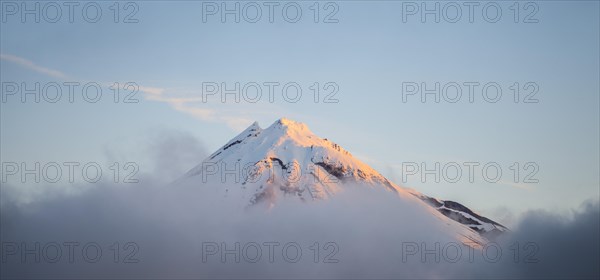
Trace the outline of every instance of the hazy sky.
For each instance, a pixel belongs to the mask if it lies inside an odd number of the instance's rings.
[[[467,6],[458,1],[462,14],[457,23],[451,23],[456,8],[443,6],[439,24],[432,15],[404,15],[412,2],[372,1],[321,2],[317,9],[312,2],[297,1],[284,18],[281,13],[284,2],[274,7],[273,22],[269,22],[267,2],[256,2],[262,12],[259,22],[253,23],[256,5],[238,1],[242,14],[238,24],[231,14],[221,23],[221,13],[203,15],[209,8],[222,7],[195,1],[121,3],[116,23],[113,2],[97,2],[103,15],[93,24],[94,7],[88,9],[88,19],[81,16],[83,4],[74,7],[73,22],[69,22],[67,6],[61,6],[62,16],[54,24],[56,6],[46,7],[37,24],[33,15],[12,14],[14,7],[3,1],[0,31],[2,96],[1,111],[1,162],[111,161],[111,157],[139,163],[141,173],[149,163],[142,147],[147,147],[153,132],[165,130],[188,133],[200,140],[206,152],[195,150],[197,163],[256,120],[264,127],[283,116],[305,123],[318,135],[339,144],[395,182],[439,198],[459,201],[489,216],[502,220],[508,208],[512,214],[538,208],[563,211],[599,195],[599,25],[598,1],[548,1],[514,7],[512,2],[494,2],[503,11],[497,22],[489,23],[494,7],[488,9],[488,18],[482,16],[483,1],[474,7],[473,22],[469,22]],[[435,164],[458,163],[464,173],[457,183],[410,175],[403,183],[403,164],[424,163],[430,170]],[[32,94],[22,103],[20,94],[8,95],[8,84],[32,88],[37,81],[41,88],[53,81],[61,85],[63,96],[57,103],[35,102]],[[264,93],[255,104],[228,94],[224,103],[219,93],[202,102],[203,86],[225,83],[230,90],[238,82],[253,95],[257,83]],[[424,83],[431,90],[437,81],[453,98],[456,84],[461,85],[462,97],[458,102],[436,101],[432,94],[422,103],[420,94],[403,96],[403,85]],[[96,103],[85,102],[81,94],[82,85],[93,81],[103,87],[101,100]],[[500,181],[489,184],[481,174],[481,166],[493,162],[503,169]],[[302,96],[297,103],[287,102],[281,91],[284,85],[293,82],[302,88]],[[503,89],[501,99],[494,104],[482,98],[482,86],[491,83]],[[138,84],[137,103],[123,103],[125,82]],[[469,182],[465,162],[478,162],[473,182]],[[109,86],[118,81],[121,86],[119,103],[115,103]],[[80,82],[71,104],[65,82]],[[264,83],[279,83],[270,102]],[[337,87],[337,103],[325,103],[326,95]],[[471,103],[465,83],[478,83]],[[511,166],[518,161],[521,173],[515,183]],[[538,183],[527,183],[523,178],[533,170]],[[314,103],[314,82],[321,88],[318,102]],[[294,7],[300,7],[302,16],[293,24]],[[523,103],[531,91],[537,91],[533,97],[538,103]],[[514,83],[520,88],[519,103],[514,102]],[[232,9],[236,2],[226,2]],[[315,10],[320,11],[315,24]],[[515,24],[515,10],[520,11]],[[494,97],[494,88],[487,92]]]

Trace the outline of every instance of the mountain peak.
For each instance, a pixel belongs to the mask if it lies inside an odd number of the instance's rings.
[[[271,125],[270,127],[293,131],[301,131],[310,132],[310,131],[307,125],[303,123],[299,122],[286,118],[280,118]]]
[[[350,153],[334,142],[321,138],[313,133],[304,123],[285,118],[281,118],[265,129],[260,128],[256,122],[228,142],[204,161],[204,165],[200,164],[188,172],[187,176],[194,176],[202,174],[202,167],[208,163],[217,163],[231,169],[238,165],[243,166],[255,166],[259,173],[271,173],[274,168],[288,173],[298,168],[302,174],[302,178],[293,183],[278,181],[273,178],[264,182],[259,182],[257,191],[251,195],[256,198],[261,196],[266,189],[261,187],[280,188],[288,193],[292,192],[304,199],[309,200],[329,197],[341,189],[344,182],[355,182],[366,183],[370,185],[381,185],[396,193],[401,192],[400,188],[396,186],[366,164],[354,157]]]
[[[283,117],[279,119],[274,123],[277,123],[283,125],[296,125],[301,124],[299,125],[304,125],[303,123],[299,122],[297,122],[293,120]]]
[[[405,198],[409,197],[418,200],[420,204],[434,209],[440,216],[445,216],[481,233],[504,231],[504,227],[484,217],[479,216],[462,205],[454,202],[439,200],[398,186],[334,142],[321,138],[310,131],[307,125],[285,118],[280,118],[264,130],[255,122],[191,170],[184,176],[190,179],[200,178],[205,185],[221,185],[225,196],[236,196],[244,199],[251,205],[263,203],[272,205],[281,198],[285,196],[297,197],[303,201],[319,200],[331,197],[349,186],[358,185],[385,189]]]

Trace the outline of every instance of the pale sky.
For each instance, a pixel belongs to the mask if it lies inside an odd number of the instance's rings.
[[[489,23],[477,12],[471,24],[465,13],[458,23],[435,22],[430,15],[423,24],[418,14],[402,19],[402,1],[344,1],[328,7],[321,1],[318,23],[314,23],[313,2],[296,1],[303,12],[299,22],[289,23],[277,12],[272,23],[267,20],[268,9],[263,5],[262,20],[252,24],[243,18],[237,24],[230,15],[223,24],[219,14],[203,17],[202,1],[149,1],[135,2],[137,9],[130,19],[137,19],[138,23],[123,23],[124,18],[135,8],[121,6],[117,24],[109,2],[98,2],[103,12],[99,22],[87,23],[76,6],[73,22],[69,22],[65,6],[61,20],[53,24],[43,17],[38,24],[30,14],[22,24],[20,14],[13,15],[3,6],[0,30],[0,68],[3,96],[0,113],[2,162],[108,161],[107,150],[123,152],[112,156],[138,162],[142,173],[146,159],[138,150],[149,133],[166,129],[193,134],[210,154],[256,120],[264,128],[282,116],[308,124],[315,134],[334,141],[397,183],[442,199],[455,200],[491,217],[502,219],[504,209],[517,214],[529,209],[567,210],[588,199],[599,199],[599,143],[599,3],[595,1],[558,1],[536,2],[537,10],[530,16],[538,23],[522,23],[534,8],[521,6],[517,24],[509,2],[496,2],[503,9],[499,22]],[[488,183],[478,174],[471,183],[465,175],[458,183],[425,181],[414,175],[402,183],[402,165],[407,162],[424,163],[432,169],[435,163],[496,162],[502,167],[502,179],[496,183]],[[78,82],[82,84],[94,82],[103,87],[102,100],[97,103],[84,102],[78,87],[71,104],[64,86],[62,99],[55,103],[34,103],[31,95],[24,104],[18,95],[6,95],[6,82],[19,84]],[[456,83],[462,86],[463,96],[457,103],[434,102],[432,94],[424,104],[418,95],[403,97],[403,83],[423,83],[429,88]],[[225,104],[218,93],[202,103],[203,85],[223,82],[233,89],[237,82],[253,91],[254,82],[262,86],[263,97],[254,104],[243,99],[236,104],[230,94]],[[109,86],[116,82],[133,82],[139,86],[138,103],[122,103],[127,91],[122,90],[119,102],[114,104]],[[480,89],[487,83],[496,83],[502,88],[502,98],[496,103],[485,102]],[[304,90],[298,103],[287,102],[280,89],[292,81]],[[539,183],[525,183],[523,165],[531,161],[539,168],[534,177]],[[473,103],[469,102],[465,83],[478,82]],[[270,103],[264,83],[279,82]],[[515,184],[510,167],[518,161],[522,173]],[[522,103],[523,98],[535,88],[537,103]],[[517,82],[520,88],[520,103],[515,103],[511,86]],[[337,103],[324,103],[325,96],[335,89]],[[321,89],[317,104],[311,87],[316,81]],[[324,19],[333,11],[338,23],[323,23]]]

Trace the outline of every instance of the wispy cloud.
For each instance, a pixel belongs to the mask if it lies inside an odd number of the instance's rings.
[[[171,106],[174,110],[191,116],[202,121],[224,123],[229,127],[235,130],[242,130],[255,120],[242,116],[244,113],[239,111],[231,112],[221,109],[209,108],[203,108],[198,106],[202,101],[202,97],[184,97],[176,96],[169,90],[164,88],[150,87],[146,87],[140,86],[139,88],[145,95],[145,99],[165,103]]]
[[[8,54],[4,54],[0,53],[0,59],[14,63],[19,65],[23,67],[46,75],[52,77],[62,79],[68,78],[66,74],[58,70],[48,68],[38,65],[32,61],[18,56]]]
[[[244,111],[234,110],[225,110],[222,108],[205,108],[201,107],[202,98],[198,97],[181,97],[174,93],[174,91],[166,88],[138,85],[146,100],[156,101],[168,104],[172,108],[177,111],[191,116],[201,121],[223,123],[235,130],[242,130],[255,120],[245,117]],[[13,55],[1,53],[0,60],[8,61],[19,65],[27,69],[55,78],[66,80],[70,76],[61,71],[44,67],[39,65],[28,59]],[[112,83],[101,83],[109,87]]]
[[[166,90],[163,88],[151,87],[139,86],[139,90],[151,96],[161,97],[159,96]]]

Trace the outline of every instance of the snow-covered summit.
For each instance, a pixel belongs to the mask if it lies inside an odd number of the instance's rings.
[[[309,133],[311,133],[307,125],[306,124],[289,119],[285,118],[281,118],[271,125],[271,127],[275,126],[281,129],[293,131],[305,131]],[[255,124],[257,124],[256,121]]]
[[[477,214],[461,204],[432,198],[413,190],[401,187],[390,181],[375,170],[332,141],[318,137],[305,124],[282,117],[264,130],[255,122],[212,154],[200,164],[189,171],[182,180],[194,183],[208,185],[219,185],[223,191],[223,195],[231,198],[236,197],[248,205],[265,204],[271,206],[286,197],[296,197],[303,201],[311,201],[327,199],[351,186],[359,185],[371,188],[382,188],[413,203],[424,205],[437,215],[453,220],[470,229],[483,234],[501,232],[506,230],[503,226]]]

